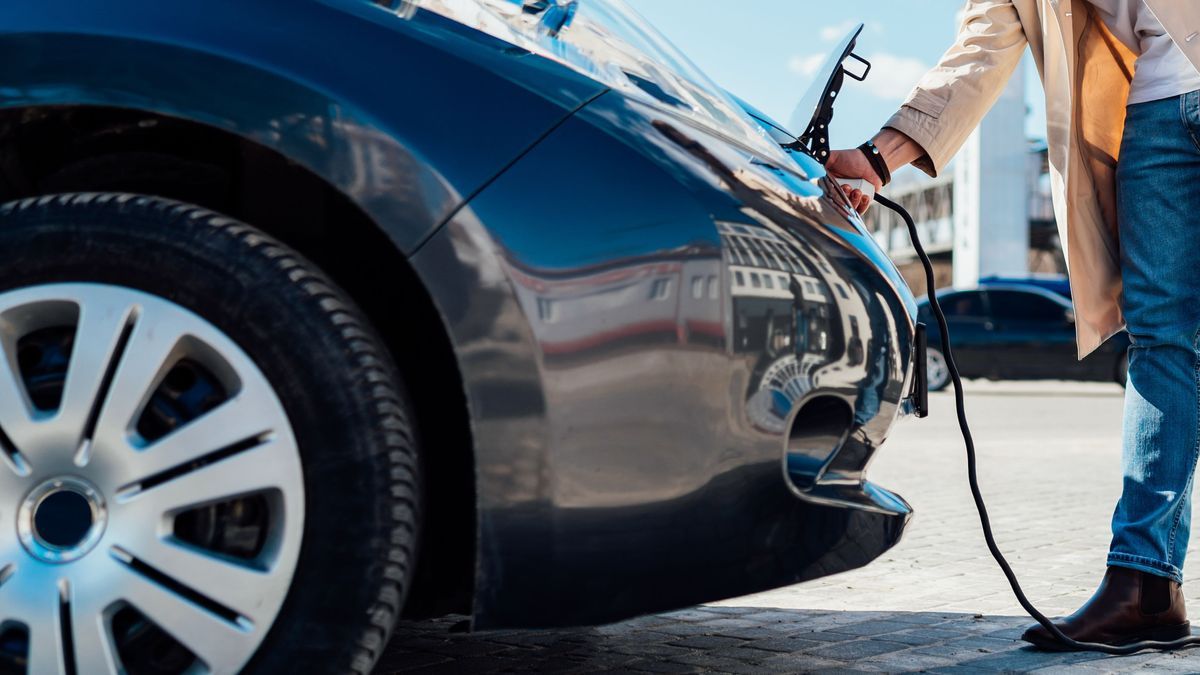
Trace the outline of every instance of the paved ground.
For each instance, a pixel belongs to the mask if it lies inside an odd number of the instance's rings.
[[[827,579],[720,603],[599,628],[564,631],[464,635],[449,631],[456,619],[401,625],[378,672],[497,672],[520,670],[567,672],[832,672],[875,671],[1200,672],[1200,651],[1108,658],[1092,654],[1046,654],[1027,649],[1015,638],[1030,620],[1023,615],[985,549],[965,481],[965,462],[948,393],[933,396],[931,419],[902,423],[871,469],[871,478],[905,495],[918,513],[899,547],[866,568]],[[968,407],[979,447],[982,484],[999,542],[1008,554],[1030,597],[1048,614],[1067,613],[1087,599],[1103,572],[1109,515],[1120,486],[1118,469],[1121,389],[1115,386],[1058,383],[1004,384],[970,382]],[[1185,587],[1192,608],[1200,608],[1200,585]],[[1188,577],[1200,574],[1200,559],[1193,547]]]

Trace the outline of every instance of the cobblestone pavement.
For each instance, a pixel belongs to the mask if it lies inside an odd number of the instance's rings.
[[[867,567],[830,578],[724,602],[597,628],[530,632],[455,633],[450,630],[462,617],[401,625],[376,672],[501,672],[518,670],[552,672],[907,672],[1200,672],[1200,649],[1170,654],[1150,653],[1118,658],[1089,654],[1050,654],[1031,650],[1016,638],[1028,623],[984,546],[965,480],[965,462],[949,394],[934,394],[930,419],[903,421],[870,470],[871,479],[906,496],[917,512],[901,545]],[[1119,459],[1121,389],[1113,385],[973,382],[968,385],[968,408],[979,451],[981,482],[998,540],[1034,602],[1049,615],[1068,613],[1088,598],[1103,572],[1110,512],[1120,488]],[[1192,608],[1200,608],[1200,585],[1184,587]],[[1194,542],[1186,576],[1200,574]]]

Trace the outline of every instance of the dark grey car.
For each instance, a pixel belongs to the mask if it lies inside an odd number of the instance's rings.
[[[805,143],[725,94],[619,0],[450,0],[62,1],[10,0],[0,6],[0,216],[0,556],[0,663],[35,672],[341,672],[369,670],[399,614],[470,613],[475,629],[597,623],[777,587],[865,565],[897,542],[911,512],[904,500],[867,480],[866,467],[912,402],[916,305],[910,291],[816,159],[850,35],[819,78]]]

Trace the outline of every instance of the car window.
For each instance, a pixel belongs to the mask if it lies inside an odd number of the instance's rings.
[[[986,313],[982,294],[975,292],[967,292],[948,295],[939,299],[944,313],[947,317],[966,318],[983,318]]]
[[[1053,300],[1039,294],[1013,290],[993,291],[988,292],[992,314],[999,320],[1010,320],[1048,322],[1060,322],[1064,320],[1066,308]]]

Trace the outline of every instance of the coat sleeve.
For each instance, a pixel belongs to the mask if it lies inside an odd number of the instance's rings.
[[[911,138],[925,150],[926,155],[913,164],[935,177],[947,164],[998,98],[1021,59],[1027,42],[1018,13],[1011,0],[968,0],[955,42],[936,66],[924,76],[899,110],[884,126],[896,129]]]

